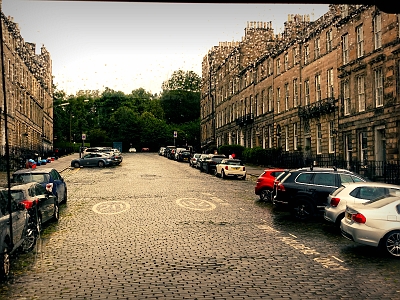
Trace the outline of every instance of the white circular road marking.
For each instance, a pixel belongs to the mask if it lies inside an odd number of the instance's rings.
[[[214,210],[217,206],[213,203],[208,201],[195,198],[181,198],[176,200],[176,202],[179,206],[190,209],[194,210],[209,211]]]
[[[105,201],[107,202],[102,202],[95,204],[92,208],[92,209],[95,213],[102,214],[118,214],[128,210],[130,207],[129,203],[122,201]]]

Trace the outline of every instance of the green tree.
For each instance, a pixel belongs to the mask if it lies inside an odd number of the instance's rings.
[[[172,75],[171,78],[166,81],[165,80],[162,84],[162,91],[178,90],[194,92],[200,92],[201,82],[201,77],[196,74],[195,72],[191,71],[176,70]]]
[[[140,117],[141,121],[141,129],[142,127],[141,136],[141,146],[150,148],[152,150],[158,150],[160,145],[164,145],[166,141],[167,129],[168,128],[164,120],[157,119],[152,113],[148,112],[144,112]]]
[[[193,121],[198,119],[200,114],[200,92],[193,92],[178,90],[174,90],[172,91],[165,91],[162,95],[160,101],[163,109],[166,122],[170,124],[172,123],[179,124]]]
[[[113,140],[109,142],[115,141],[122,142],[124,149],[129,147],[130,143],[131,144],[137,147],[140,143],[142,132],[140,121],[140,117],[137,112],[130,108],[124,106],[117,109],[110,117],[108,126],[109,130],[107,131],[112,139]]]

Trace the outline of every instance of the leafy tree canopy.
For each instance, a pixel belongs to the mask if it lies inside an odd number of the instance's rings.
[[[170,79],[162,83],[162,88],[163,92],[174,90],[178,90],[194,92],[200,92],[201,82],[201,77],[192,71],[188,71],[178,70],[173,73]]]

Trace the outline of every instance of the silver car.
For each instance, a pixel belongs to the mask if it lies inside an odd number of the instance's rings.
[[[84,167],[101,167],[112,166],[113,164],[112,158],[109,154],[100,152],[92,152],[94,153],[89,153],[85,155],[81,158],[73,159],[71,162],[71,167],[77,168]]]
[[[324,219],[333,223],[339,228],[341,220],[344,217],[347,204],[362,203],[384,197],[385,195],[398,193],[400,196],[400,186],[396,185],[377,182],[358,182],[354,183],[347,183],[330,193],[327,199],[327,204],[324,210]]]
[[[400,258],[400,196],[390,196],[381,199],[368,201],[364,203],[352,204],[347,204],[345,216],[341,222],[341,232],[344,237],[357,243],[377,247],[381,249],[391,256]]]

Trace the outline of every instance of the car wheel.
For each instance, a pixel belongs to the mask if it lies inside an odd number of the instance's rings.
[[[226,179],[226,176],[224,170],[221,170],[221,177],[222,179]]]
[[[58,203],[55,203],[54,205],[53,220],[57,222],[59,219],[59,208]]]
[[[98,163],[98,167],[102,167],[101,168],[105,166],[104,162],[103,161],[99,161]]]
[[[335,222],[335,227],[339,229],[340,229],[341,221],[344,217],[345,215],[345,213],[340,214],[336,219]]]
[[[21,250],[23,253],[27,253],[31,251],[34,247],[36,243],[37,236],[36,229],[34,226],[29,226],[29,224],[25,234],[24,240],[21,246]]]
[[[11,264],[10,263],[10,257],[7,246],[4,247],[3,252],[0,256],[0,277],[2,280],[6,280],[8,278],[10,271]]]
[[[299,199],[293,208],[293,213],[296,219],[303,221],[310,219],[313,215],[314,214],[314,210],[311,202],[305,199]]]
[[[73,168],[80,168],[80,166],[79,162],[74,162],[73,166],[75,167]]]
[[[216,168],[213,172],[213,175],[217,177],[218,177],[218,173]]]
[[[246,175],[243,175],[245,176],[241,176],[243,177],[240,179],[245,180],[246,180]]]
[[[261,201],[269,202],[272,201],[272,191],[268,190],[269,189],[265,189],[261,191],[259,196]]]
[[[383,239],[382,247],[386,252],[388,255],[396,257],[400,257],[400,231],[396,230],[396,231],[389,232]]]

